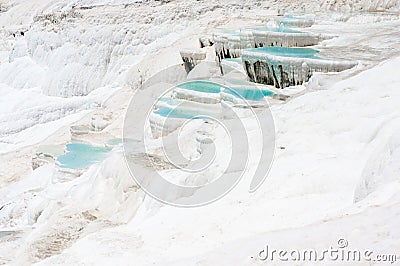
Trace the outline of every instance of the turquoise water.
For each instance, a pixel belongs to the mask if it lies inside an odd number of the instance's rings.
[[[219,28],[215,29],[214,33],[222,33],[232,35],[239,35],[240,33],[240,31],[235,29],[226,29]]]
[[[279,56],[287,57],[304,58],[312,58],[317,59],[320,57],[316,56],[319,52],[318,50],[307,48],[299,48],[277,47],[275,46],[273,47],[251,48],[246,50],[259,53],[264,53]]]
[[[84,126],[71,126],[71,129],[75,131],[89,132],[93,130],[92,129],[88,127]]]
[[[175,99],[168,97],[161,97],[163,98],[159,98],[158,97],[157,102],[164,102],[168,104],[169,105],[174,105],[174,106],[179,104],[181,101],[177,99]]]
[[[264,31],[275,32],[292,33],[303,33],[300,31],[294,30],[289,28],[281,27],[275,27],[261,26],[257,26],[255,27],[247,28],[245,29],[254,30]]]
[[[13,234],[15,232],[7,231],[0,231],[0,238],[3,237]]]
[[[106,158],[108,153],[112,149],[105,147],[97,147],[89,144],[77,143],[71,143],[66,145],[66,153],[63,155],[58,157],[56,161],[60,163],[60,167],[64,168],[73,169],[82,169],[87,167],[93,164],[100,162]]]
[[[199,92],[212,93],[220,93],[221,85],[213,82],[207,81],[191,81],[179,85],[176,87],[180,88],[195,91]]]
[[[308,20],[313,20],[316,18],[312,15],[296,15],[290,14],[286,14],[282,17],[285,18],[291,19]]]
[[[165,97],[158,98],[158,101],[163,102],[167,102],[171,100],[173,98],[166,97]]]
[[[121,143],[123,143],[123,139],[121,138],[114,138],[116,139],[111,139],[107,141],[107,144],[110,145],[117,145]]]
[[[304,22],[313,21],[313,19],[311,18],[295,16],[296,15],[286,15],[282,18],[278,19],[278,22],[280,26],[286,27],[290,27],[295,26],[300,22]]]
[[[226,89],[223,91],[237,97],[246,99],[247,100],[251,100],[255,101],[263,99],[265,97],[270,96],[274,94],[274,92],[267,90],[260,89],[256,87],[236,87],[238,88]]]
[[[251,83],[248,81],[244,79],[230,78],[225,78],[224,81],[226,86],[229,87],[229,86],[242,85],[243,87],[248,86],[246,87],[251,86]]]
[[[312,19],[310,18],[309,18],[302,16],[290,14],[286,14],[282,17],[285,19],[292,19],[303,20]]]
[[[238,58],[226,58],[221,60],[224,61],[224,60],[227,61],[239,63],[242,63],[242,59],[240,57]]]
[[[166,107],[162,107],[153,112],[164,117],[175,118],[191,119],[195,119],[197,115],[198,117],[199,115],[199,113],[193,110],[184,110],[176,108],[175,109]]]

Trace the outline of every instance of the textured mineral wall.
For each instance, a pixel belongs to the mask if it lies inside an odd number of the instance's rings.
[[[355,62],[330,60],[318,58],[302,58],[278,56],[265,53],[256,52],[250,49],[242,51],[242,58],[246,72],[250,81],[268,85],[273,85],[278,88],[284,88],[290,86],[303,84],[303,83],[308,81],[314,72],[339,72],[353,67],[357,64]]]

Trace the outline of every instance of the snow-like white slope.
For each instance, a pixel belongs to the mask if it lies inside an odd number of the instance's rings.
[[[353,204],[355,191],[360,189],[358,183],[365,184],[365,168],[370,169],[371,160],[387,157],[387,149],[381,149],[383,143],[391,144],[399,140],[396,133],[400,125],[400,114],[398,106],[400,78],[394,74],[400,61],[398,57],[348,79],[339,82],[328,90],[310,92],[284,105],[272,108],[277,125],[277,142],[286,149],[278,151],[268,180],[256,194],[247,194],[247,182],[243,182],[228,196],[214,204],[196,209],[182,209],[166,206],[160,207],[148,198],[141,206],[137,214],[128,224],[113,228],[107,228],[85,236],[61,254],[44,261],[40,265],[80,263],[114,263],[124,264],[131,260],[141,265],[158,264],[197,264],[211,265],[216,263],[230,265],[235,262],[241,265],[256,263],[258,252],[268,244],[276,248],[328,248],[336,245],[337,239],[344,238],[348,240],[351,248],[367,248],[381,254],[391,254],[399,248],[398,210],[399,206],[400,170],[387,163],[386,175],[376,175],[374,183],[366,181],[369,185],[357,204]],[[85,250],[91,250],[90,255]]]
[[[46,95],[67,97],[85,95],[98,87],[107,85],[122,86],[126,79],[125,75],[130,66],[138,63],[143,55],[174,42],[177,36],[182,35],[186,27],[182,19],[173,21],[167,18],[151,23],[151,15],[135,16],[138,10],[132,9],[116,17],[116,13],[122,12],[121,7],[100,8],[96,14],[88,10],[70,11],[45,15],[38,15],[34,18],[35,22],[24,36],[16,36],[9,58],[11,64],[17,59],[24,56],[29,56],[42,72],[42,79],[36,81]],[[0,82],[10,85],[7,79],[0,77]],[[17,86],[17,90],[23,86]]]
[[[196,209],[178,209],[160,205],[147,197],[143,202],[143,194],[133,182],[125,166],[121,150],[116,150],[102,165],[95,165],[80,176],[59,171],[52,166],[41,167],[33,172],[20,174],[19,166],[29,167],[35,148],[21,149],[42,141],[60,130],[68,133],[68,126],[94,110],[115,118],[109,130],[118,137],[121,133],[124,109],[131,95],[131,88],[163,67],[180,62],[178,46],[194,47],[199,33],[208,33],[217,26],[232,26],[269,20],[265,14],[276,14],[277,9],[295,12],[332,9],[398,10],[398,1],[359,1],[349,6],[354,1],[299,1],[200,1],[159,1],[136,4],[131,1],[68,1],[19,0],[1,1],[0,32],[0,229],[22,230],[16,239],[0,241],[0,263],[29,264],[36,262],[44,264],[154,264],[215,264],[223,260],[243,263],[254,263],[254,257],[267,241],[285,245],[285,239],[301,247],[333,245],[338,238],[345,237],[352,243],[387,252],[398,250],[398,221],[399,197],[392,196],[399,192],[398,145],[399,110],[398,43],[398,15],[373,15],[336,13],[333,17],[320,12],[320,24],[310,30],[340,35],[319,45],[335,47],[325,53],[362,61],[359,69],[338,75],[319,75],[313,79],[306,94],[285,104],[273,107],[277,130],[279,148],[269,179],[256,194],[248,194],[248,177],[228,196],[215,204]],[[69,138],[69,134],[53,135],[57,144]],[[307,236],[310,241],[292,238],[296,234]],[[354,229],[354,224],[362,224],[360,231]],[[392,59],[377,66],[377,61]],[[368,24],[370,18],[378,24]]]
[[[29,94],[30,89],[41,90],[44,95],[63,97],[86,95],[100,87],[109,87],[114,88],[129,85],[151,74],[133,70],[135,65],[142,61],[145,55],[153,52],[160,48],[168,46],[184,36],[190,35],[199,24],[201,29],[205,29],[208,23],[212,24],[218,21],[228,20],[235,17],[260,18],[266,19],[264,14],[275,11],[280,5],[268,2],[243,4],[239,1],[231,1],[226,9],[222,0],[210,3],[201,2],[194,4],[184,1],[137,3],[126,7],[115,2],[99,1],[34,1],[3,1],[5,12],[0,13],[1,18],[0,63],[0,83],[3,88],[11,88],[7,94],[13,98],[25,98],[20,94],[11,96],[11,92],[23,89]],[[21,130],[46,121],[46,120],[19,116]],[[60,111],[58,117],[53,117],[52,120],[63,118],[67,114],[76,113],[85,108],[68,108],[68,112]],[[77,3],[92,6],[93,9],[68,8]],[[293,5],[299,5],[298,1],[281,3],[289,8]],[[318,6],[307,3],[306,10],[312,10]],[[3,127],[7,128],[6,121],[2,119]],[[112,6],[100,6],[104,4],[112,4]],[[25,108],[22,113],[29,112]],[[242,10],[246,10],[245,17]],[[34,102],[29,106],[33,108]]]
[[[130,86],[129,81],[138,82],[139,78],[153,74],[131,69],[148,54],[173,43],[183,36],[191,34],[196,25],[188,24],[196,16],[206,13],[212,9],[204,5],[189,12],[159,3],[147,4],[137,4],[132,7],[117,6],[97,7],[95,12],[87,9],[52,13],[44,15],[45,5],[43,1],[32,1],[27,4],[21,1],[7,3],[8,9],[0,15],[3,28],[1,41],[3,49],[0,54],[0,84],[2,95],[2,105],[0,143],[2,153],[16,148],[14,135],[33,126],[57,120],[89,108],[92,103],[101,104],[115,89],[125,86]],[[62,99],[58,97],[84,96],[101,87],[106,88],[96,93],[96,100],[89,96],[75,99]],[[32,139],[26,138],[25,145],[37,142],[37,138]],[[37,134],[31,131],[32,135],[41,135],[43,140],[49,134]],[[177,57],[168,64],[178,63],[181,59]],[[159,18],[157,12],[167,14]],[[41,105],[45,100],[48,106]],[[56,4],[55,0],[47,3]],[[49,113],[42,117],[44,111]],[[14,18],[21,18],[20,22]],[[8,115],[12,112],[13,116]]]
[[[91,8],[97,6],[101,6],[108,5],[106,6],[121,5],[126,5],[140,3],[144,3],[154,1],[160,1],[158,0],[72,0],[68,1],[59,1],[56,3],[50,3],[48,7],[46,8],[45,13],[50,13],[54,11],[61,10],[67,10],[73,8]]]
[[[393,11],[398,12],[400,9],[400,2],[396,0],[362,0],[358,1],[346,0],[329,0],[324,3],[327,8],[331,10],[345,10],[349,11],[353,10],[374,11]]]

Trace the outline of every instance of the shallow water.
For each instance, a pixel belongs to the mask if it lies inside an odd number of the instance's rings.
[[[237,36],[240,35],[240,30],[234,29],[228,29],[218,28],[214,30],[214,34],[228,34],[233,36]]]
[[[200,113],[193,110],[186,110],[175,108],[176,109],[166,107],[162,107],[153,112],[164,117],[174,118],[193,119],[194,119],[201,114]]]
[[[220,84],[208,81],[191,81],[179,85],[176,87],[180,88],[195,91],[199,92],[212,93],[220,93],[221,87],[221,85]]]
[[[179,105],[179,104],[181,101],[177,99],[174,99],[170,97],[162,97],[157,99],[157,103],[159,102],[163,103],[167,103],[168,105],[172,105],[174,106]]]
[[[88,132],[93,131],[93,129],[85,126],[71,126],[71,129],[74,131]]]
[[[13,234],[15,232],[7,231],[0,231],[0,238],[8,236]]]
[[[246,28],[245,29],[246,31],[251,30],[264,31],[275,32],[292,33],[302,33],[301,31],[295,30],[289,28],[283,27],[277,27],[259,26],[254,26],[256,27]]]
[[[262,99],[265,97],[270,96],[274,94],[274,92],[268,90],[262,89],[255,87],[234,87],[236,88],[225,89],[224,92],[228,93],[237,97],[247,99],[245,100],[250,100],[257,101]]]
[[[60,165],[61,168],[76,169],[82,169],[87,167],[93,164],[100,162],[106,158],[108,153],[112,149],[107,147],[97,147],[89,144],[77,143],[71,143],[66,145],[66,153],[63,155],[58,157],[57,161]]]
[[[116,139],[111,139],[107,141],[107,144],[110,145],[117,145],[123,143],[123,139],[121,138],[114,138]]]
[[[269,54],[273,55],[286,57],[303,58],[312,58],[317,59],[320,57],[316,56],[319,52],[318,50],[307,48],[296,48],[280,47],[273,47],[251,48],[246,50],[262,54]]]
[[[310,17],[306,17],[291,15],[286,15],[282,18],[280,18],[276,21],[278,21],[280,27],[294,27],[300,24],[302,24],[309,25],[310,23],[312,24],[315,19]]]

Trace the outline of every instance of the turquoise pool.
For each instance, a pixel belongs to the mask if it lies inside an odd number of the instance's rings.
[[[182,102],[178,99],[174,99],[170,97],[162,97],[157,99],[157,104],[158,102],[167,103],[168,105],[172,105],[175,106],[180,104],[178,103]]]
[[[167,102],[171,100],[173,98],[165,97],[160,97],[162,98],[158,98],[157,101],[163,102]]]
[[[275,93],[273,92],[268,90],[262,89],[255,87],[238,87],[234,88],[229,88],[224,90],[224,92],[228,93],[237,97],[247,99],[245,100],[250,100],[257,101],[263,99],[264,97],[271,96]]]
[[[217,94],[215,93],[220,93],[221,85],[210,81],[191,81],[179,85],[176,87],[184,89],[189,90],[200,92],[208,93],[212,93]]]
[[[240,85],[244,87],[252,86],[250,85],[252,84],[248,81],[244,79],[232,78],[226,78],[225,77],[224,82],[227,87],[231,86],[235,86]]]
[[[107,145],[113,145],[111,146],[117,145],[123,143],[123,139],[121,138],[114,138],[116,139],[111,139],[106,142]]]
[[[0,231],[0,238],[11,235],[15,232],[9,231]]]
[[[175,118],[190,119],[196,119],[196,115],[197,116],[201,115],[197,112],[193,110],[184,110],[176,108],[175,109],[167,107],[162,107],[153,112],[163,117]]]
[[[230,29],[218,28],[214,30],[214,34],[225,34],[234,35],[232,36],[238,35],[240,34],[240,30],[234,29]]]
[[[316,55],[320,52],[318,50],[307,48],[297,48],[279,47],[274,46],[270,47],[266,47],[256,48],[244,49],[247,51],[252,52],[258,54],[268,54],[285,57],[304,58],[309,58],[318,59],[320,58]]]
[[[302,33],[301,31],[295,30],[289,28],[283,27],[277,27],[259,26],[254,26],[256,27],[246,28],[245,29],[246,31],[251,30],[264,31],[275,32],[292,33]]]
[[[63,155],[58,157],[57,161],[60,165],[61,168],[76,169],[82,169],[87,167],[93,164],[100,162],[106,158],[109,151],[111,151],[111,148],[105,147],[97,147],[89,144],[79,143],[71,143],[66,145],[66,153]]]
[[[294,27],[302,25],[309,26],[310,26],[313,24],[314,20],[315,19],[310,17],[306,17],[291,15],[286,15],[281,18],[278,18],[277,20],[280,26],[283,27]]]

